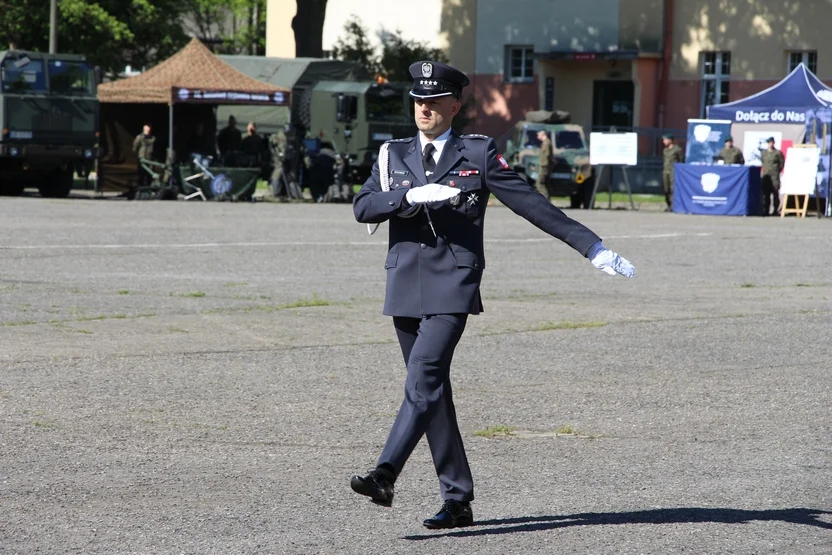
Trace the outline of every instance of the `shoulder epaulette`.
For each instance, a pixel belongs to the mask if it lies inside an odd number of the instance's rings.
[[[390,143],[401,142],[408,142],[412,141],[415,137],[408,137],[407,138],[391,139],[384,142]]]
[[[468,138],[483,139],[488,140],[486,139],[491,139],[491,137],[485,135],[479,134],[465,134],[467,135],[462,135],[462,138]]]

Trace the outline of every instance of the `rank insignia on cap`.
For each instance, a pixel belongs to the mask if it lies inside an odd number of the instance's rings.
[[[433,67],[431,63],[427,62],[426,62],[421,65],[422,72],[422,76],[426,78],[428,78],[432,77],[433,73]]]

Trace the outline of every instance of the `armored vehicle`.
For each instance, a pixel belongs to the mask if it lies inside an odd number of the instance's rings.
[[[571,208],[589,208],[592,184],[590,179],[592,170],[590,165],[589,152],[583,127],[572,123],[569,113],[560,111],[535,111],[527,113],[524,120],[516,123],[506,144],[504,156],[509,164],[532,185],[536,182],[541,142],[536,135],[542,130],[549,134],[553,149],[553,159],[550,166],[551,170],[547,186],[551,196],[569,196]]]
[[[50,54],[16,50],[0,52],[0,168],[0,194],[20,195],[25,187],[36,187],[44,197],[67,197],[72,188],[75,170],[89,171],[97,157],[98,141],[99,108],[96,91],[100,71],[91,67],[83,56],[67,54]]]
[[[217,122],[221,127],[231,114],[244,126],[247,121],[255,121],[260,132],[265,134],[276,133],[288,123],[304,130],[307,139],[320,139],[322,151],[332,156],[335,152],[348,154],[353,183],[363,183],[369,176],[380,146],[386,140],[416,135],[417,131],[412,114],[412,99],[407,95],[411,84],[379,82],[375,80],[362,68],[355,63],[336,60],[308,58],[278,58],[253,56],[220,55],[221,59],[236,69],[262,81],[292,89],[291,107],[220,106],[217,110]],[[351,103],[339,102],[339,97],[353,97],[352,114],[348,117],[338,110]]]

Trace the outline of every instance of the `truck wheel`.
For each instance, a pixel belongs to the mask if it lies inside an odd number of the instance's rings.
[[[72,167],[65,171],[57,170],[43,177],[38,188],[41,196],[47,198],[65,198],[69,196],[72,188],[74,177]]]
[[[19,196],[23,193],[25,186],[24,182],[18,181],[13,182],[0,182],[0,196]]]

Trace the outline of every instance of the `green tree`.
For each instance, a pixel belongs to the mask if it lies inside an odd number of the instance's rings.
[[[266,9],[266,0],[184,0],[183,22],[188,33],[197,36],[213,46],[215,52],[227,54],[265,55]]]
[[[344,35],[338,38],[332,52],[334,58],[346,61],[354,62],[365,69],[372,76],[378,75],[382,69],[377,51],[368,38],[368,32],[357,16],[352,15],[344,25]]]
[[[410,65],[416,61],[423,60],[430,60],[442,63],[448,63],[448,58],[442,49],[428,47],[426,44],[413,40],[405,39],[398,29],[394,32],[381,33],[381,53],[379,59],[379,63],[386,78],[391,81],[406,82],[413,80],[409,72]]]

